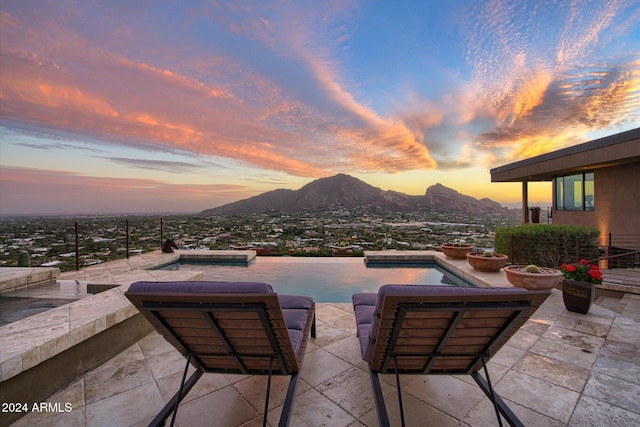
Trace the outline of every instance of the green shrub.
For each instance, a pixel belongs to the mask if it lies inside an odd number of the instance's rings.
[[[590,260],[598,258],[599,254],[598,242],[600,231],[596,228],[568,225],[524,224],[510,227],[501,227],[497,229],[494,243],[495,251],[508,255],[513,264],[534,264],[546,267],[557,267],[564,263],[576,262],[580,259],[586,259]]]
[[[18,263],[18,267],[31,267],[31,262],[30,255],[28,252],[24,251],[19,254]]]

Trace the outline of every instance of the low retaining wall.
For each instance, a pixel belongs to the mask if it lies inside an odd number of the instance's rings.
[[[91,370],[111,359],[153,331],[152,325],[139,313],[65,350],[27,370],[21,372],[5,381],[0,382],[0,402],[26,404],[29,411],[34,405],[45,401],[51,396],[60,390],[65,388]],[[3,425],[7,425],[16,421],[27,413],[24,412],[11,412],[2,414]]]

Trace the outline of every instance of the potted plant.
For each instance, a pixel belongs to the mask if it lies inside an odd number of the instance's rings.
[[[593,301],[595,292],[595,284],[602,284],[602,274],[598,266],[594,264],[590,264],[587,260],[581,259],[578,263],[572,264],[562,264],[561,269],[563,277],[563,300],[566,308],[570,311],[584,314],[588,313],[590,307]]]
[[[352,256],[353,254],[353,245],[352,245],[345,241],[340,241],[336,244],[331,246],[332,250],[332,255],[335,256]]]
[[[488,272],[497,272],[506,265],[508,259],[508,255],[496,253],[491,251],[486,251],[482,252],[470,252],[466,254],[467,261],[476,270]]]
[[[471,252],[474,248],[474,246],[470,244],[464,243],[454,242],[456,243],[446,243],[441,245],[442,252],[447,256],[452,258],[461,259],[465,259],[467,253]]]
[[[253,247],[252,245],[248,244],[243,241],[238,241],[235,245],[231,245],[231,248],[235,250],[243,250],[252,249]]]
[[[505,266],[504,270],[510,283],[515,286],[531,290],[542,289],[550,289],[555,287],[560,283],[562,276],[562,272],[552,268],[539,267],[535,265],[512,265],[510,266]]]
[[[540,221],[540,216],[541,208],[537,206],[535,206],[530,208],[531,214],[531,222],[534,223],[539,223]]]

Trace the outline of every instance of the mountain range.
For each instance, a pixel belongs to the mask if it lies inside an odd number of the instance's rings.
[[[509,210],[496,202],[486,198],[478,199],[460,193],[439,183],[428,187],[424,195],[408,195],[397,191],[383,190],[368,184],[361,180],[345,174],[340,174],[315,180],[297,190],[279,189],[271,191],[246,199],[202,211],[201,215],[222,214],[246,214],[265,213],[273,211],[292,213],[307,210],[329,210],[339,208],[347,209],[362,208],[373,208],[382,211],[400,211],[404,212],[423,211],[455,212],[469,214],[504,213]]]

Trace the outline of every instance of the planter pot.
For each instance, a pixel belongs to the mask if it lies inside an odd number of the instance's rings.
[[[563,300],[566,308],[569,311],[575,312],[583,314],[587,314],[594,299],[595,290],[595,286],[593,283],[563,279]]]
[[[467,254],[473,250],[473,245],[465,244],[460,245],[462,246],[456,246],[444,244],[441,247],[443,253],[448,257],[459,259],[465,259]]]
[[[540,213],[541,209],[538,207],[532,207],[534,208],[530,208],[531,214],[531,222],[534,223],[539,223],[540,221]]]
[[[508,281],[514,286],[531,290],[551,289],[557,286],[560,282],[563,274],[559,271],[554,269],[540,267],[540,273],[529,273],[525,271],[526,265],[513,265],[504,267],[504,268]]]
[[[506,265],[509,256],[502,254],[494,253],[492,257],[484,257],[482,252],[475,253],[471,252],[466,254],[467,261],[473,268],[480,271],[489,272],[497,272]]]
[[[353,246],[332,246],[332,256],[353,256]]]

